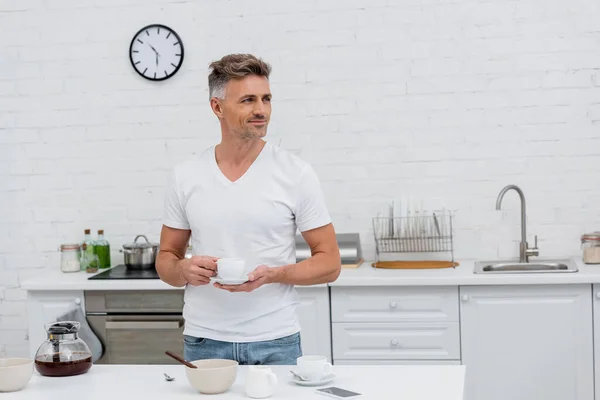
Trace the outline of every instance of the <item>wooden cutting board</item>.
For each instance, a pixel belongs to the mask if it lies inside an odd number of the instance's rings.
[[[458,262],[446,261],[380,261],[372,264],[372,266],[376,268],[389,269],[429,269],[450,268],[458,266],[460,264]]]
[[[365,260],[361,258],[356,264],[342,264],[342,268],[358,268],[364,261]]]

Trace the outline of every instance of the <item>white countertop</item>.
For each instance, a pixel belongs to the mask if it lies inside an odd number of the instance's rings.
[[[579,258],[570,258],[578,268],[577,272],[522,273],[490,274],[474,274],[475,260],[456,260],[460,265],[454,268],[401,270],[383,269],[371,267],[372,262],[365,262],[357,269],[345,269],[337,280],[329,286],[424,286],[431,285],[436,286],[459,285],[463,286],[472,285],[514,285],[537,284],[555,284],[600,283],[600,265],[587,265]],[[547,261],[541,258],[536,258],[535,261]]]
[[[185,375],[185,367],[180,365],[94,365],[87,374],[70,377],[44,377],[35,372],[29,384],[20,392],[4,393],[0,396],[4,400],[64,399],[79,398],[90,400],[106,400],[110,398],[157,400],[188,398],[238,399],[247,398],[244,392],[244,386],[247,366],[239,366],[237,380],[229,390],[223,394],[204,396],[195,391],[189,384]],[[434,365],[412,366],[389,365],[391,366],[334,366],[333,371],[337,378],[329,384],[321,387],[336,386],[361,393],[360,399],[384,400],[389,399],[416,400],[463,400],[465,366],[440,366]],[[290,381],[289,366],[272,366],[273,371],[277,374],[279,382],[275,393],[270,399],[319,400],[328,398],[315,393],[315,387],[299,386]],[[175,377],[174,381],[168,382],[163,378],[163,372]]]
[[[573,259],[580,271],[572,273],[543,273],[473,274],[475,261],[471,260],[457,260],[460,265],[454,268],[420,270],[393,270],[372,268],[370,261],[365,261],[359,268],[343,268],[339,278],[328,286],[400,286],[489,285],[554,284],[600,283],[600,265],[585,265],[580,258]],[[159,279],[125,280],[87,280],[92,275],[84,272],[70,273],[63,273],[57,268],[52,270],[46,270],[38,275],[22,282],[22,288],[29,291],[46,290],[183,290],[170,286]],[[311,287],[324,287],[327,285],[316,285]]]
[[[77,272],[64,273],[58,268],[46,269],[38,275],[26,280],[21,283],[21,287],[26,290],[31,291],[50,290],[48,291],[65,290],[183,290],[183,288],[173,287],[159,279],[113,279],[89,280],[90,277],[106,271],[107,270],[100,270],[96,273],[88,273],[83,271]]]
[[[33,291],[47,291],[88,290],[183,290],[183,287],[175,287],[171,286],[159,279],[109,279],[89,280],[90,277],[106,271],[107,270],[100,270],[96,273],[87,273],[83,271],[68,273],[63,273],[58,267],[50,270],[45,270],[38,275],[22,282],[21,286],[24,290]],[[309,287],[327,287],[323,284],[321,285],[314,285]],[[301,289],[304,286],[296,286]]]

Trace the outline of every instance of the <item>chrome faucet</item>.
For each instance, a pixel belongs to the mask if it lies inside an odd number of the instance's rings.
[[[537,234],[535,237],[535,244],[533,248],[529,248],[528,246],[526,234],[526,201],[522,190],[517,185],[506,185],[500,192],[496,201],[496,210],[500,210],[503,197],[508,190],[513,189],[519,194],[521,205],[521,236],[519,260],[520,263],[528,263],[530,256],[539,256],[539,250],[537,244]]]

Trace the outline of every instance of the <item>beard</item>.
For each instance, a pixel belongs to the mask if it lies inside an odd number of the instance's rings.
[[[266,123],[264,127],[253,127],[251,126],[247,127],[241,132],[240,137],[244,140],[250,140],[260,138],[266,136],[267,128],[267,127]]]

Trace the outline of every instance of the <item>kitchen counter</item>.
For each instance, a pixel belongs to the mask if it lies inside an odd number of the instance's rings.
[[[365,262],[358,268],[344,270],[338,279],[329,286],[448,286],[491,285],[513,285],[558,284],[600,283],[600,265],[585,265],[581,258],[571,258],[578,268],[577,272],[568,273],[562,272],[538,273],[474,274],[473,272],[476,260],[456,260],[460,263],[456,268],[400,270],[372,268],[370,262]],[[545,261],[541,258],[535,258],[536,261]]]
[[[58,268],[50,270],[46,270],[38,275],[22,282],[21,286],[24,290],[31,291],[92,290],[183,290],[183,287],[175,287],[171,286],[159,279],[111,279],[89,280],[88,278],[107,270],[102,270],[96,273],[87,273],[82,271],[71,273],[64,273]],[[326,284],[314,285],[309,287],[326,287]]]
[[[105,400],[109,398],[122,398],[152,400],[162,400],[170,398],[205,398],[189,385],[185,375],[185,367],[177,365],[95,365],[87,374],[70,377],[44,377],[35,372],[27,387],[19,392],[2,394],[2,399],[11,400],[63,399],[80,397],[89,400]],[[462,400],[465,380],[465,366],[441,366],[437,365],[407,366],[392,365],[388,366],[334,366],[333,371],[337,378],[329,384],[321,387],[336,386],[361,393],[360,399],[384,400],[389,399],[433,400]],[[290,381],[289,366],[272,366],[273,371],[277,374],[279,382],[275,393],[270,399],[288,399],[303,400],[328,398],[315,393],[315,387],[299,386]],[[244,391],[245,376],[248,366],[239,366],[237,380],[227,393],[209,396],[215,399],[237,399],[246,398]],[[163,372],[175,377],[174,381],[168,382],[163,378]]]
[[[554,284],[600,283],[600,266],[588,265],[584,264],[580,258],[573,259],[580,271],[573,273],[540,273],[478,274],[473,274],[474,260],[458,260],[460,265],[455,268],[420,270],[392,270],[371,268],[371,261],[367,261],[357,268],[343,268],[338,279],[328,286],[428,286],[505,285]],[[84,272],[70,273],[63,273],[58,268],[49,270],[22,282],[22,288],[29,291],[84,290],[183,290],[171,286],[158,279],[129,280],[87,280],[92,275]],[[324,284],[309,287],[325,287]]]

